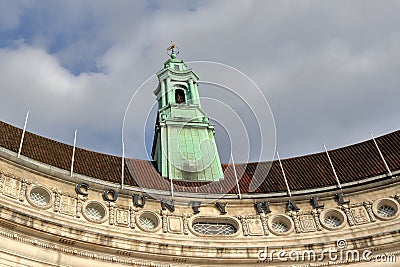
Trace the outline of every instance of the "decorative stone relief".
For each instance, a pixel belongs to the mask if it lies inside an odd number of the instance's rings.
[[[303,214],[305,215],[300,215],[299,217],[301,229],[302,232],[315,232],[317,229],[314,216],[311,214]]]
[[[361,203],[348,204],[340,206],[340,208],[345,212],[348,222],[350,226],[359,225],[369,223],[375,221],[375,218],[371,209],[372,203],[368,202],[365,202]],[[367,210],[370,209],[370,211]]]
[[[19,201],[23,202],[24,201],[25,193],[26,195],[27,186],[31,184],[31,183],[26,180],[27,179],[22,179],[21,185],[21,189],[19,193]]]
[[[348,222],[350,226],[354,226],[355,224],[355,222],[352,215],[350,210],[349,205],[346,204],[344,205],[339,206],[340,209],[343,210],[347,218]]]
[[[288,214],[293,220],[295,228],[296,233],[314,232],[318,230],[321,230],[321,226],[319,222],[319,216],[318,218],[319,212],[314,210],[312,211],[292,211],[288,212]]]
[[[130,228],[134,229],[136,225],[136,213],[137,209],[133,207],[131,207],[129,208],[130,214]]]
[[[2,189],[3,194],[9,197],[17,199],[18,198],[19,198],[20,193],[21,181],[15,178],[9,176],[5,176],[4,179],[3,191]]]
[[[313,214],[315,225],[316,225],[316,229],[319,231],[323,230],[322,229],[322,227],[319,219],[320,211],[318,210],[315,210],[311,211],[312,216]]]
[[[163,232],[178,233],[182,233],[186,235],[189,234],[189,218],[191,218],[192,214],[187,214],[171,213],[165,210],[160,211],[161,217],[161,221]]]
[[[248,225],[249,235],[252,236],[259,236],[264,235],[264,232],[261,221],[259,218],[250,218],[252,219],[248,219]]]
[[[376,220],[376,219],[373,213],[372,206],[372,202],[370,201],[367,201],[363,202],[363,204],[367,212],[371,222],[375,222]]]
[[[370,220],[366,210],[364,206],[358,206],[360,207],[355,207],[350,209],[351,213],[352,216],[356,225],[358,225],[368,223],[370,222]]]
[[[167,211],[166,210],[162,210],[161,212],[162,220],[162,229],[164,233],[167,233],[168,231],[167,213]]]
[[[114,225],[115,223],[115,203],[111,202],[108,202],[109,208],[109,223],[110,225]]]
[[[59,212],[60,208],[61,200],[60,194],[62,193],[57,189],[53,188],[52,191],[54,195],[54,204],[53,211],[55,212]]]
[[[263,213],[263,214],[260,215],[260,217],[261,221],[264,234],[265,235],[269,235],[268,222],[269,215]]]
[[[3,191],[3,188],[5,177],[2,171],[0,169],[0,193],[4,192]]]
[[[299,215],[298,212],[293,211],[289,211],[288,214],[291,218],[292,217],[294,224],[296,234],[297,233],[301,233],[302,231],[299,219]]]
[[[167,221],[168,219],[168,228],[169,232],[174,233],[182,233],[183,231],[183,222],[182,217],[178,216],[168,216]]]
[[[75,216],[77,211],[77,199],[78,198],[67,195],[63,195],[63,193],[60,197],[59,212],[66,215]]]
[[[242,216],[240,215],[235,217],[238,218],[240,221],[242,225],[242,229],[243,233],[244,236],[248,236],[249,235],[249,231],[247,221],[245,217],[246,216]]]
[[[189,227],[188,223],[189,219],[191,216],[191,214],[183,214],[183,233],[186,235],[190,234],[189,233]]]
[[[264,230],[262,222],[259,215],[250,215],[244,216],[238,215],[240,216],[236,216],[240,221],[242,225],[242,229],[244,237],[245,236],[257,236],[264,235],[265,230]],[[268,227],[266,224],[267,230],[268,232]]]
[[[125,208],[121,207],[119,207],[115,209],[115,222],[114,220],[115,225],[119,226],[123,226],[128,227],[129,225],[129,210]]]
[[[78,195],[77,203],[76,208],[76,217],[79,218],[82,216],[82,209],[83,203],[87,200],[87,196]]]

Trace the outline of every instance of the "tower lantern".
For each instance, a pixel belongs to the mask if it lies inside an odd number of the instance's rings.
[[[164,68],[157,73],[159,83],[154,93],[158,102],[158,111],[155,128],[152,152],[152,156],[161,175],[173,180],[214,181],[224,178],[219,157],[214,137],[214,125],[210,124],[206,112],[201,108],[197,83],[199,79],[198,75],[191,69],[188,69],[183,60],[177,58],[179,51],[175,45],[171,45],[168,49],[170,57],[164,64]]]

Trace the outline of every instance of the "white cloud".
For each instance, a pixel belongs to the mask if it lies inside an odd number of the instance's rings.
[[[0,53],[0,89],[6,97],[0,103],[1,119],[21,126],[26,109],[32,110],[29,129],[47,136],[69,142],[75,128],[79,128],[79,145],[108,153],[120,154],[120,129],[126,105],[134,90],[148,77],[160,69],[167,56],[165,49],[172,40],[181,48],[181,57],[186,60],[211,60],[229,64],[243,71],[256,81],[267,97],[274,113],[277,125],[278,148],[282,157],[321,151],[321,143],[327,143],[328,147],[338,147],[368,138],[368,130],[372,129],[377,136],[398,128],[399,109],[395,109],[400,94],[398,89],[400,62],[400,17],[396,14],[400,4],[396,1],[378,2],[372,1],[332,2],[306,1],[203,1],[199,2],[181,1],[156,2],[118,1],[66,1],[62,2],[44,1],[32,7],[26,2],[12,1],[13,5],[0,6],[0,36],[5,36]],[[140,104],[143,109],[153,104],[154,99],[150,87],[148,98]],[[35,25],[20,25],[29,12]],[[15,43],[16,38],[24,40],[22,45],[9,48],[3,43]],[[133,124],[141,116],[137,114],[131,118]],[[12,35],[7,30],[18,29],[18,34]]]

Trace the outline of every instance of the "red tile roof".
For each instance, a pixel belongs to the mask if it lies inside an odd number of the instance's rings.
[[[36,135],[32,133],[26,132],[21,153],[22,155],[43,163],[62,169],[70,171],[71,163],[73,147],[69,145]],[[121,182],[121,177],[122,159],[119,157],[91,151],[80,148],[77,148],[75,152],[74,172],[99,179],[117,183]],[[0,146],[15,152],[18,152],[20,141],[22,134],[22,130],[13,126],[0,121]],[[125,170],[126,175],[125,180],[126,184],[136,185],[129,174],[127,166]]]
[[[329,151],[330,156],[341,183],[357,181],[387,173],[386,169],[377,149],[372,140]],[[289,186],[292,191],[326,187],[336,185],[334,174],[325,152],[281,160],[287,177]],[[241,193],[259,193],[282,192],[286,191],[286,186],[278,161],[241,164],[234,164],[237,171]],[[66,170],[70,169],[72,153],[72,146],[65,144],[27,132],[25,136],[22,155],[52,166]],[[75,156],[74,172],[110,182],[120,183],[121,178],[121,157],[104,154],[77,148]],[[125,170],[125,184],[161,190],[170,190],[170,183],[168,179],[161,177],[151,162],[143,160],[131,159],[126,159]],[[224,178],[217,182],[198,182],[174,181],[174,191],[179,192],[217,193],[237,193],[236,182],[232,165],[223,164]],[[391,171],[400,170],[400,130],[377,138],[376,140],[388,164]],[[18,151],[22,130],[0,121],[0,146],[15,152]]]
[[[329,151],[330,156],[339,179],[342,184],[388,173],[373,141],[369,140],[361,143]],[[288,181],[289,187],[292,191],[336,186],[337,183],[326,153],[322,152],[315,154],[281,160]],[[262,193],[283,192],[287,190],[282,172],[277,161],[265,162],[242,164],[235,164],[241,193]],[[178,192],[221,193],[225,192],[238,193],[232,165],[223,164],[224,179],[214,183],[174,181],[174,191]],[[170,190],[170,184],[168,180],[160,176],[150,162],[130,159],[128,164],[132,166],[132,174],[140,186],[165,190]],[[400,169],[400,130],[375,139],[392,172]]]

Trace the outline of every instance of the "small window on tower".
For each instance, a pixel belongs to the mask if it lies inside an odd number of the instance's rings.
[[[177,89],[175,92],[175,102],[178,104],[185,103],[185,94],[183,90],[181,89]]]
[[[175,71],[179,71],[180,70],[179,65],[175,64],[174,67]]]

